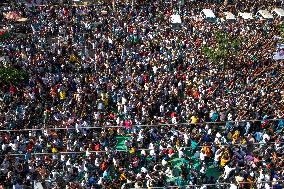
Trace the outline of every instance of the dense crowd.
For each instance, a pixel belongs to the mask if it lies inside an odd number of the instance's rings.
[[[138,6],[116,2],[115,6],[104,4],[87,6],[53,5],[30,7],[20,4],[11,6],[5,5],[4,11],[14,11],[29,20],[21,24],[6,20],[2,24],[11,29],[11,38],[0,39],[1,44],[0,51],[3,58],[1,65],[25,70],[29,76],[28,80],[18,83],[8,83],[0,80],[0,127],[1,131],[0,182],[4,187],[27,188],[40,183],[46,188],[138,188],[195,185],[187,188],[283,188],[284,172],[284,141],[283,132],[284,122],[283,115],[284,111],[283,60],[274,61],[272,57],[276,46],[275,37],[281,36],[280,27],[283,21],[276,19],[271,22],[239,19],[235,22],[208,22],[198,15],[203,8],[211,8],[219,17],[223,11],[230,11],[235,14],[240,11],[248,11],[254,13],[261,8],[269,9],[282,4],[274,1],[254,1],[216,2],[190,1],[179,7],[177,1],[162,5],[160,1],[152,1]],[[217,61],[209,59],[202,49],[206,45],[212,48],[218,46],[215,36],[219,33],[225,33],[231,39],[238,39],[237,51]],[[182,18],[181,29],[172,28],[169,17],[179,10]],[[117,150],[118,136],[124,136],[126,150]],[[27,31],[23,36],[12,32],[17,29]],[[209,169],[217,172],[209,175]]]

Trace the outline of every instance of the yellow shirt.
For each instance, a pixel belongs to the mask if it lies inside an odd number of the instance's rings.
[[[233,138],[232,142],[233,144],[238,140],[239,136],[239,134],[240,134],[238,130],[236,131],[235,131],[234,135],[231,137]]]
[[[247,142],[245,138],[242,139],[242,144],[246,144]]]
[[[104,100],[104,105],[107,106],[108,106],[108,98],[104,98],[103,102]]]
[[[198,122],[198,118],[196,116],[192,116],[191,119],[191,123],[197,123]]]
[[[126,178],[125,174],[123,172],[120,176],[120,180],[125,180]]]
[[[211,155],[211,151],[209,147],[203,147],[202,149],[206,155],[207,157],[211,157],[212,153]]]
[[[130,154],[134,154],[135,152],[135,148],[132,147],[130,150]]]
[[[224,166],[230,161],[230,157],[229,157],[225,159],[223,155],[221,158],[220,164],[222,167],[226,167]]]
[[[77,62],[77,57],[73,54],[69,56],[71,57],[69,58],[70,62]]]
[[[52,148],[52,153],[57,153],[58,152],[57,148],[53,147],[55,148]]]
[[[60,100],[64,100],[66,98],[66,94],[65,91],[60,91],[59,96],[60,94]]]

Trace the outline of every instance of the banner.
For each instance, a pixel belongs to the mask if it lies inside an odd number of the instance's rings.
[[[284,44],[277,44],[277,49],[275,53],[274,54],[273,59],[276,60],[280,60],[284,59]]]

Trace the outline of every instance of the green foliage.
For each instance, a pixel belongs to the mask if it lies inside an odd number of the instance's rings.
[[[28,79],[28,73],[23,70],[18,69],[9,67],[7,68],[4,67],[0,68],[0,82],[9,83],[15,83],[22,82]]]
[[[281,37],[284,38],[284,24],[282,23],[279,28],[280,34]]]
[[[204,45],[201,50],[202,50],[203,54],[210,60],[214,62],[219,62],[226,59],[227,58],[232,55],[237,55],[242,42],[241,38],[235,38],[223,32],[217,31],[215,34],[216,41],[216,45],[215,47],[211,47],[208,45]]]

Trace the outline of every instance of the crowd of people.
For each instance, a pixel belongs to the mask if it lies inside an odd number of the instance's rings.
[[[0,24],[11,30],[10,38],[0,39],[1,67],[5,66],[24,70],[28,75],[28,79],[18,83],[0,82],[0,129],[1,133],[0,182],[3,187],[28,188],[40,185],[44,188],[135,188],[168,187],[172,186],[188,188],[268,188],[279,189],[284,187],[284,139],[283,135],[284,119],[284,109],[283,60],[273,60],[277,39],[281,37],[281,20],[275,18],[272,22],[240,19],[234,22],[222,22],[218,19],[214,22],[209,22],[199,17],[201,9],[210,8],[220,17],[224,11],[230,11],[235,14],[240,11],[249,11],[254,13],[260,8],[270,9],[281,4],[275,1],[245,1],[237,0],[232,2],[186,1],[181,6],[176,0],[165,4],[157,0],[137,4],[120,2],[75,6],[69,4],[53,5],[45,2],[44,6],[27,6],[23,4],[4,5],[3,12],[14,11],[22,17],[29,18],[23,23],[7,20]],[[229,39],[238,39],[237,50],[220,59],[211,60],[202,49],[205,45],[215,49],[218,45],[216,37],[217,33],[225,33]],[[182,23],[180,28],[172,28],[169,17],[177,12],[181,15]],[[125,137],[123,150],[118,149],[118,136]],[[19,36],[19,31],[25,33]]]

